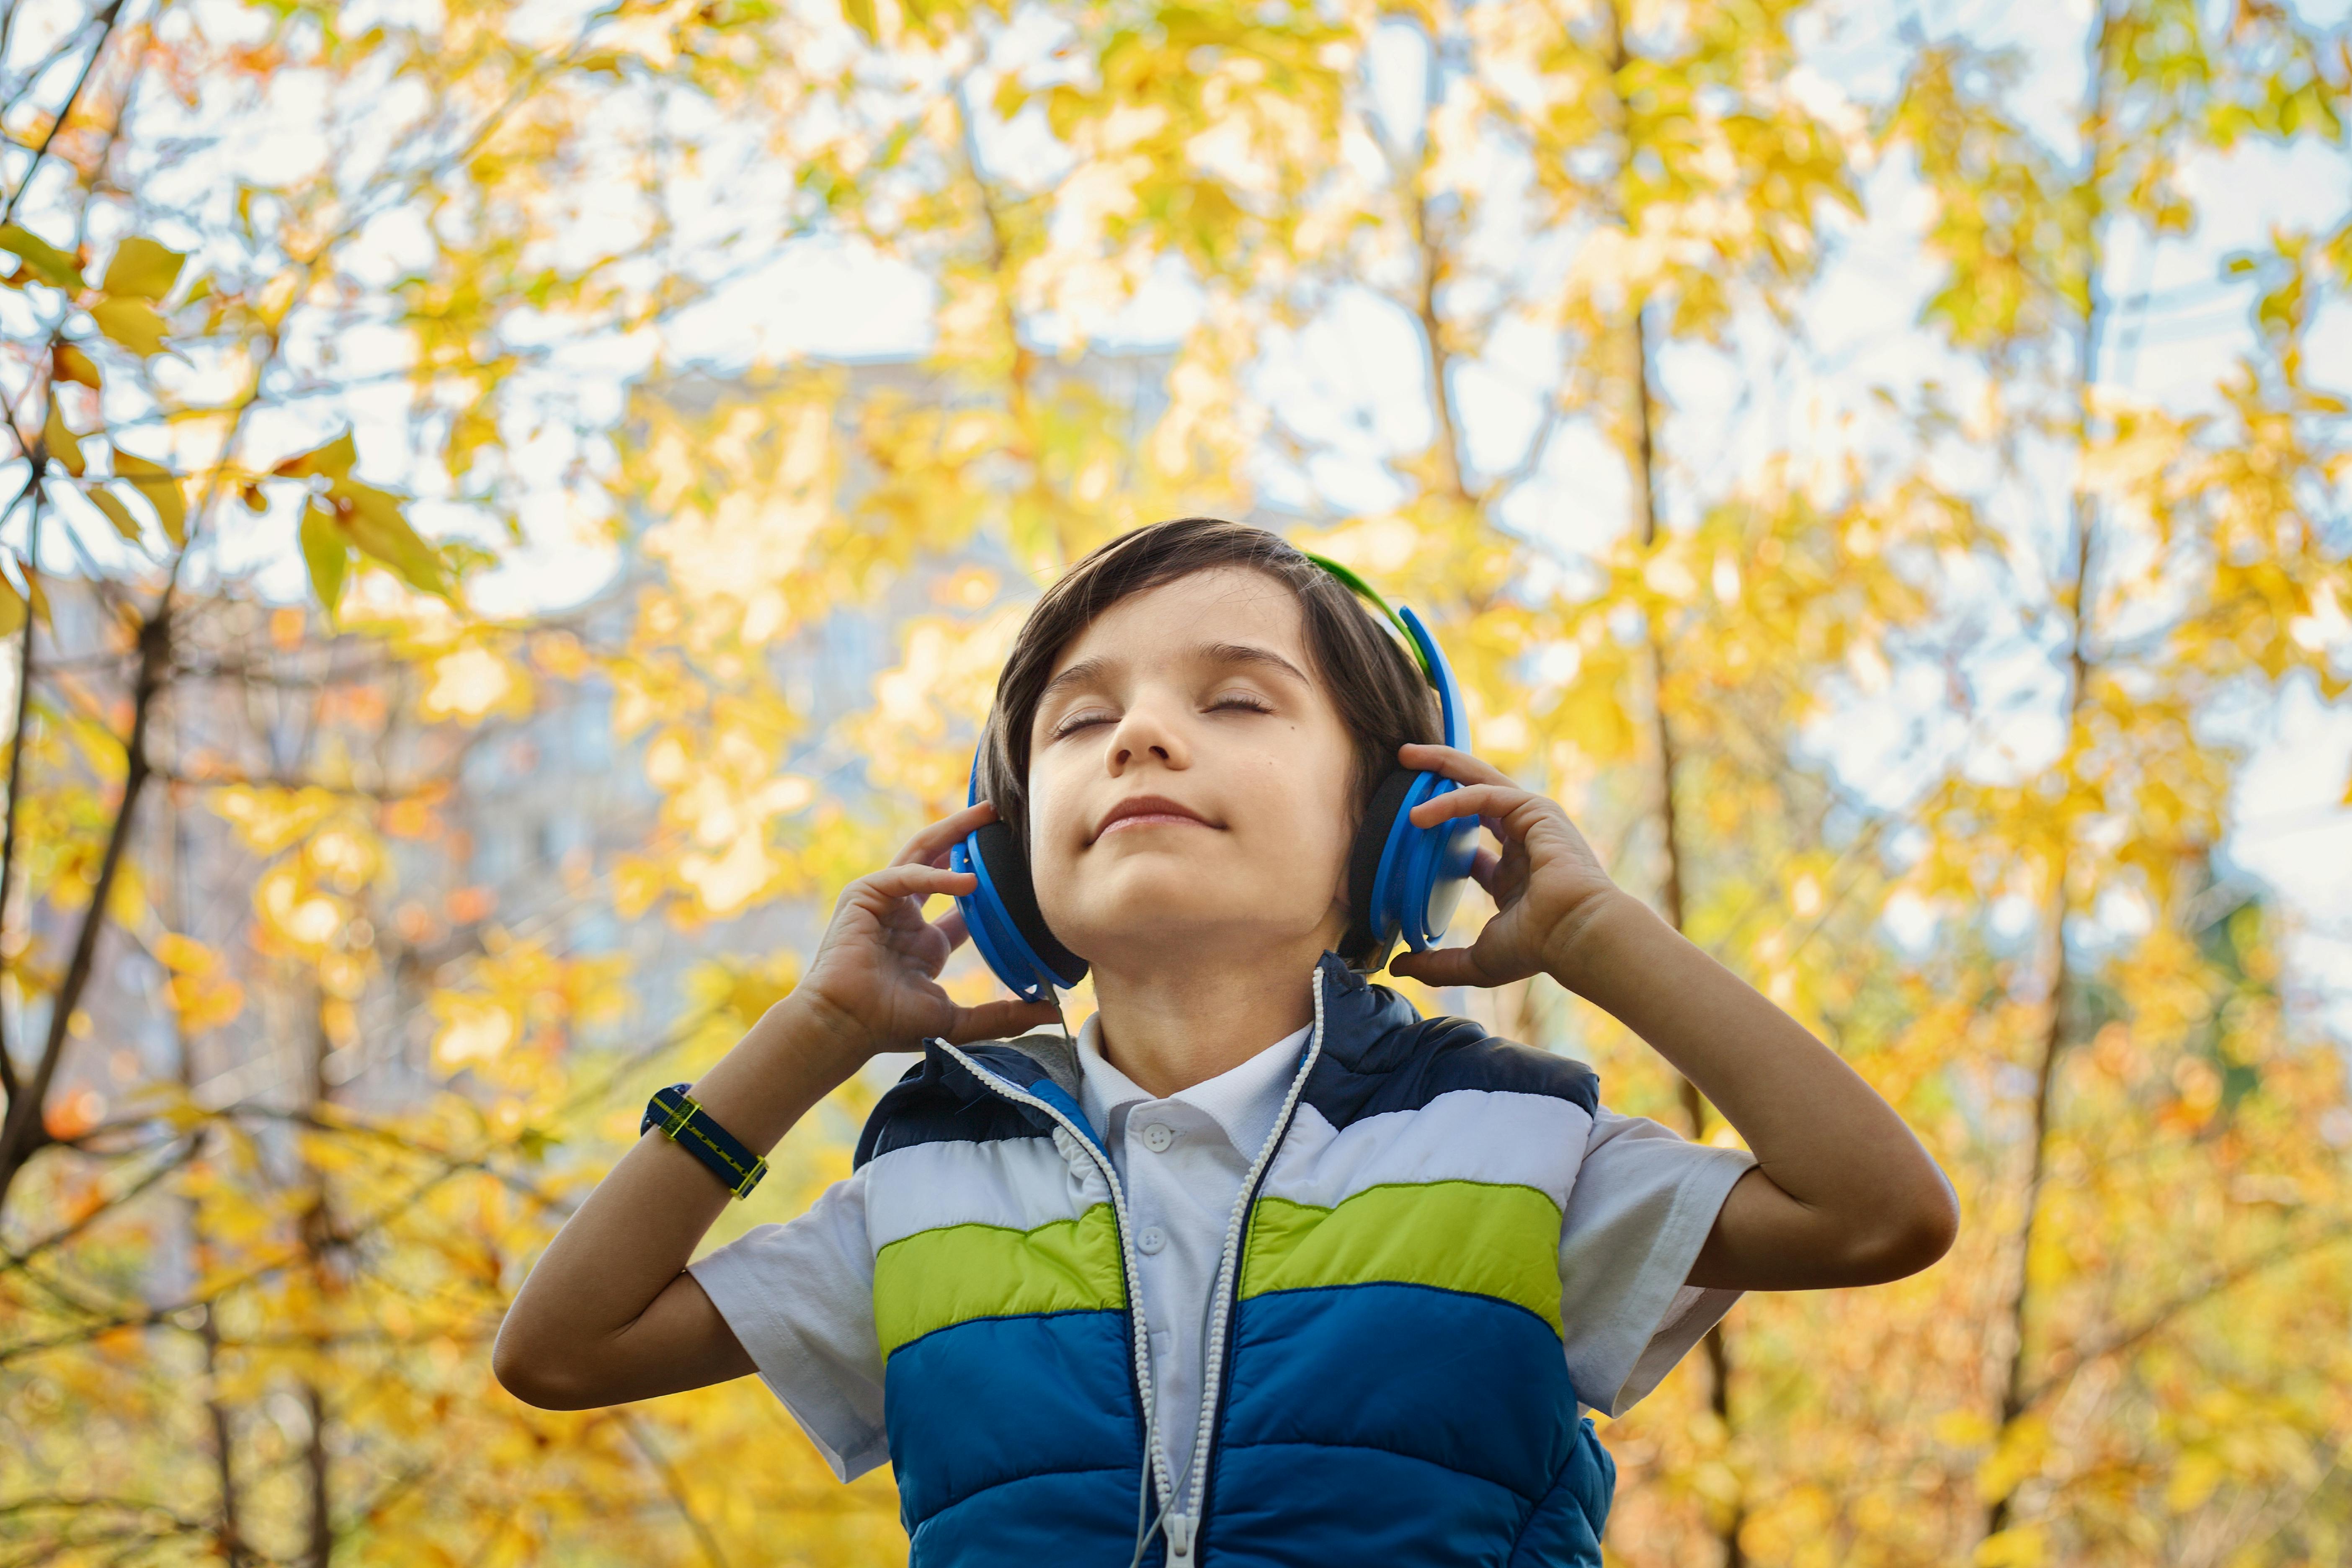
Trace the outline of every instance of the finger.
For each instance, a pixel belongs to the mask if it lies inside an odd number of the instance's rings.
[[[977,876],[969,872],[958,872],[919,864],[893,864],[850,883],[844,896],[854,895],[862,889],[885,900],[904,897],[927,898],[934,894],[968,895],[977,887]]]
[[[951,952],[967,940],[969,934],[967,923],[961,906],[955,906],[931,924],[932,929],[946,939],[947,951]]]
[[[1050,1004],[1003,999],[960,1009],[944,1038],[950,1044],[962,1045],[975,1040],[1007,1038],[1043,1025],[1057,1022],[1059,1011]]]
[[[1416,826],[1429,827],[1455,817],[1475,816],[1493,819],[1498,839],[1507,826],[1507,819],[1524,805],[1542,797],[1507,784],[1467,785],[1434,797],[1414,807],[1408,815]]]
[[[1491,893],[1494,889],[1493,878],[1500,858],[1495,850],[1481,847],[1474,856],[1469,873],[1481,888]]]
[[[1402,953],[1393,958],[1387,966],[1390,973],[1417,981],[1432,987],[1464,985],[1484,987],[1502,983],[1486,975],[1476,961],[1472,947],[1454,947]]]
[[[1408,742],[1400,748],[1400,759],[1408,767],[1439,773],[1463,784],[1513,785],[1515,782],[1502,771],[1471,752],[1445,745]]]
[[[993,803],[982,800],[930,824],[908,841],[890,864],[929,864],[965,837],[994,817]]]

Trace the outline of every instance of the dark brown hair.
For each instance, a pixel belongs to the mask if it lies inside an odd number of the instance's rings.
[[[1025,857],[1028,850],[1026,778],[1033,717],[1060,652],[1100,615],[1124,598],[1200,571],[1246,566],[1291,588],[1300,606],[1305,638],[1315,669],[1354,741],[1351,831],[1383,777],[1399,767],[1397,748],[1409,742],[1434,742],[1443,738],[1436,696],[1418,665],[1360,598],[1288,542],[1261,527],[1213,518],[1188,517],[1151,524],[1112,539],[1074,564],[1033,607],[1001,672],[979,762],[979,795],[992,801]]]

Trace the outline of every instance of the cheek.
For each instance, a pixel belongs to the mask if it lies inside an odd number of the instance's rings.
[[[1075,860],[1079,841],[1084,837],[1076,794],[1046,765],[1033,766],[1027,787],[1027,832],[1034,879],[1042,888],[1049,874],[1068,872]]]
[[[1299,790],[1295,782],[1307,769],[1301,764],[1281,766],[1268,777],[1265,797],[1268,806],[1254,835],[1247,863],[1265,883],[1280,882],[1280,895],[1287,903],[1322,901],[1343,881],[1349,840],[1349,797],[1347,789]]]

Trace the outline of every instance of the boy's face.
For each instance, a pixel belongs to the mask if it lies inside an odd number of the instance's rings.
[[[1345,860],[1351,814],[1352,739],[1314,671],[1297,605],[1288,587],[1263,574],[1236,566],[1196,573],[1118,601],[1062,650],[1031,724],[1029,784],[1032,873],[1045,921],[1068,949],[1100,967],[1147,968],[1235,946],[1269,953],[1294,947],[1308,961],[1345,931]]]

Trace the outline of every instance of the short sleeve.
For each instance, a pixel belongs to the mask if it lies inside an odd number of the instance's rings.
[[[788,1222],[761,1225],[687,1266],[753,1361],[760,1376],[798,1422],[840,1479],[849,1481],[887,1459],[883,1412],[883,1369],[872,1306],[872,1254],[867,1243],[863,1172],[827,1188],[806,1212]]]
[[[1692,1142],[1654,1120],[1622,1115],[1600,1107],[1565,1210],[1559,1254],[1565,1349],[1571,1380],[1580,1402],[1614,1417],[1646,1394],[1727,1311],[1741,1291],[1691,1287],[1684,1283],[1731,1187],[1756,1162],[1748,1152]]]

